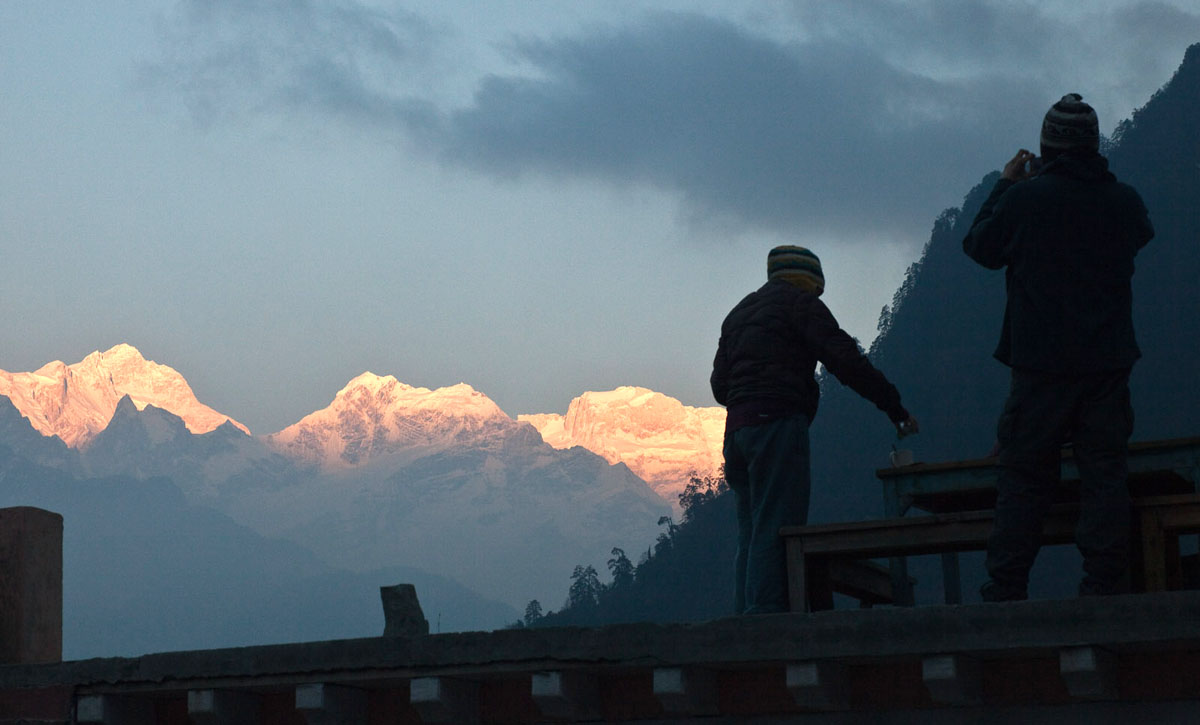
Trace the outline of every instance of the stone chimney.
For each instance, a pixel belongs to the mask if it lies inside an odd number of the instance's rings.
[[[32,507],[0,508],[0,664],[28,664],[58,662],[62,659],[62,552],[63,519],[60,514]]]

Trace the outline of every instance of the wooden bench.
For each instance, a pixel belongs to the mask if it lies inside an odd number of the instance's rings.
[[[1133,556],[1140,558],[1140,566],[1134,565],[1135,585],[1146,591],[1160,591],[1183,588],[1182,569],[1180,562],[1179,535],[1200,533],[1200,495],[1189,494],[1134,499],[1134,524],[1135,532]]]
[[[828,567],[822,572],[826,577],[827,587],[831,592],[845,595],[858,600],[861,608],[869,608],[876,604],[896,604],[897,600],[894,591],[892,573],[888,567],[866,559],[835,558],[828,561]],[[909,577],[909,586],[915,585],[915,580]]]
[[[984,550],[994,523],[994,510],[985,510],[783,528],[787,554],[790,606],[793,611],[812,611],[832,608],[832,592],[841,591],[833,573],[843,571],[845,561]],[[1163,591],[1170,585],[1180,586],[1178,535],[1200,532],[1200,494],[1179,495],[1134,499],[1132,570],[1134,588],[1144,591]],[[1042,545],[1073,543],[1079,509],[1077,504],[1060,504],[1052,507],[1044,523]]]

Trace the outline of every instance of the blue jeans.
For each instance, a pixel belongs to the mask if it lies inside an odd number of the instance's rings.
[[[797,414],[758,425],[742,427],[726,435],[724,443],[725,473],[727,482],[735,497],[739,532],[735,568],[735,613],[740,614],[758,614],[789,611],[785,546],[778,532],[783,526],[806,524],[810,494],[810,477],[809,420],[804,414]]]

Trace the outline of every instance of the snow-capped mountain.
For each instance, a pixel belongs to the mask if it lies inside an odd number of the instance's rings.
[[[491,399],[464,383],[434,390],[403,384],[394,377],[364,372],[339,391],[329,406],[306,416],[295,424],[267,437],[270,446],[287,457],[331,469],[362,465],[379,458],[398,455],[410,459],[458,444],[470,443],[510,429],[518,424],[506,415]]]
[[[268,437],[247,436],[244,427],[198,402],[183,377],[169,367],[146,361],[133,346],[120,345],[70,366],[54,362],[33,373],[0,373],[0,391],[13,405],[0,406],[0,447],[78,477],[132,477],[138,481],[169,480],[192,506],[210,507],[264,536],[285,539],[309,549],[326,563],[355,573],[402,565],[449,576],[482,594],[520,609],[531,597],[552,602],[565,591],[575,565],[603,566],[614,545],[634,552],[650,544],[659,532],[658,519],[672,508],[622,461],[661,481],[674,474],[673,495],[686,483],[688,473],[715,467],[702,441],[719,438],[720,420],[657,393],[634,388],[583,396],[572,405],[563,428],[585,446],[549,445],[532,425],[510,418],[489,397],[465,384],[430,390],[367,372],[346,383],[327,407]]]
[[[570,402],[566,415],[550,414],[519,415],[518,420],[532,424],[552,447],[563,449],[580,445],[613,463],[622,462],[643,479],[663,498],[674,504],[693,474],[710,475],[717,474],[723,462],[722,447],[725,418],[724,407],[687,407],[676,399],[645,388],[625,386],[609,391],[584,393]]]
[[[33,417],[12,406],[0,406],[0,444],[30,455],[80,477],[132,477],[140,481],[169,480],[191,504],[212,508],[262,535],[287,540],[311,550],[325,563],[356,573],[403,565],[448,576],[488,597],[501,599],[519,610],[531,597],[551,601],[563,594],[576,564],[602,568],[614,545],[633,552],[655,540],[659,518],[671,508],[623,464],[614,465],[583,448],[561,451],[546,444],[531,426],[508,417],[490,398],[465,384],[432,390],[404,384],[393,377],[365,373],[347,383],[327,407],[270,436],[252,437],[229,421],[199,434],[165,404],[143,403],[155,389],[115,373],[108,384],[63,365],[64,388],[81,387],[93,395],[71,398],[103,403],[120,388],[136,391],[117,398],[105,423],[72,429],[63,422],[98,418],[103,405],[64,407],[53,416],[45,415],[45,382],[39,387],[27,383],[45,372],[8,377],[27,384],[15,388],[27,408],[59,422],[62,432],[87,431],[74,437],[75,450],[33,431]],[[132,347],[122,346],[84,361],[93,369],[124,357],[128,368],[142,358]],[[159,375],[168,370],[191,398],[190,390],[174,370],[150,363],[141,367]],[[62,450],[33,445],[39,440],[55,442]]]
[[[8,397],[36,430],[47,436],[57,436],[69,446],[76,448],[84,447],[107,426],[122,398],[127,396],[138,411],[149,405],[168,411],[179,417],[191,433],[206,433],[228,421],[248,435],[249,431],[245,426],[199,402],[183,376],[172,368],[146,360],[136,348],[127,344],[119,344],[104,352],[93,352],[77,363],[69,365],[55,360],[35,371],[11,373],[0,369],[0,395]]]

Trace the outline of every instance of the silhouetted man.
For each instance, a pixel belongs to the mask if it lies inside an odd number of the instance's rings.
[[[1011,368],[1011,389],[998,425],[999,454],[995,529],[989,540],[986,564],[990,579],[980,590],[986,602],[1026,599],[1029,571],[1038,552],[1043,520],[1060,476],[1060,447],[1071,442],[1081,478],[1081,515],[1075,538],[1084,559],[1080,595],[1112,594],[1127,590],[1130,503],[1127,485],[1127,447],[1134,423],[1128,384],[1131,368],[1140,353],[1133,334],[1131,281],[1136,253],[1154,236],[1142,199],[1132,187],[1118,182],[1098,151],[1099,135],[1096,113],[1078,94],[1067,94],[1046,113],[1041,131],[1041,160],[1022,148],[1008,163],[964,240],[964,252],[988,269],[1006,268],[1007,304],[996,358]]]
[[[896,388],[867,360],[852,337],[842,330],[820,298],[825,286],[819,258],[805,248],[781,245],[768,254],[768,282],[742,300],[724,319],[710,383],[716,400],[727,408],[724,450],[726,479],[735,496],[739,530],[735,575],[735,608],[738,615],[788,611],[787,577],[784,544],[778,532],[782,526],[806,524],[810,490],[808,428],[818,408],[819,389],[814,376],[817,362],[823,363],[829,372],[887,413],[902,435],[917,432],[917,423],[902,406]]]

